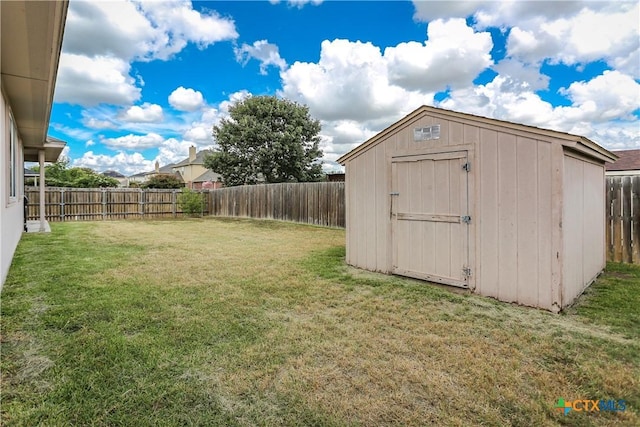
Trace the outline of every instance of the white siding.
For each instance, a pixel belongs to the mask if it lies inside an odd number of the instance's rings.
[[[17,144],[16,181],[16,197],[10,197],[9,190],[9,155],[10,133],[9,110],[3,94],[0,104],[0,170],[2,178],[0,184],[0,290],[4,283],[16,248],[22,234],[23,226],[23,194],[24,190],[23,177],[22,145],[19,139]]]

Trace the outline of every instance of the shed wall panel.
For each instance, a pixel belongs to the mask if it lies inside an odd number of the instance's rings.
[[[503,301],[513,302],[517,301],[517,268],[518,264],[517,253],[517,192],[516,141],[515,136],[503,133],[498,133],[498,168],[499,172],[498,181],[498,246],[497,250],[499,262],[498,285],[498,298]]]
[[[538,201],[537,154],[537,141],[523,138],[517,138],[516,146],[517,154],[517,220],[517,292],[516,299],[519,303],[532,306],[537,306],[538,300],[538,231],[537,205]]]
[[[390,232],[390,220],[389,194],[388,181],[389,181],[387,160],[386,155],[386,144],[381,144],[374,148],[375,156],[375,160],[376,178],[370,191],[374,192],[376,196],[375,213],[376,220],[375,229],[370,232],[375,233],[376,243],[375,241],[376,257],[375,266],[376,271],[386,272],[390,271],[389,259],[390,241],[388,236]]]
[[[551,144],[544,142],[538,142],[537,151],[537,210],[537,235],[533,238],[537,238],[537,247],[538,251],[537,258],[538,281],[537,286],[537,306],[542,308],[551,309],[553,301],[550,286],[552,279],[552,256],[553,252],[552,241],[552,175]]]
[[[378,172],[376,168],[376,149],[370,151],[368,164],[364,166],[365,171],[364,182],[374,191],[368,191],[364,192],[364,208],[363,217],[365,221],[365,231],[364,235],[365,241],[365,262],[370,270],[377,270],[377,241],[376,236],[378,231],[376,227],[376,201],[378,191],[375,190],[374,184],[376,181],[376,176]]]
[[[605,189],[604,166],[586,162],[584,165],[584,191],[585,209],[583,213],[584,222],[583,227],[586,244],[584,248],[584,269],[585,285],[599,275],[606,265],[605,218]]]
[[[571,303],[602,270],[605,265],[605,197],[604,166],[579,159],[566,154],[565,159],[563,224],[564,238],[563,290],[562,301],[563,307]]]
[[[583,176],[584,166],[582,161],[565,155],[564,162],[564,196],[562,225],[563,235],[563,254],[564,252],[562,283],[562,303],[563,307],[566,301],[572,299],[572,295],[576,295],[581,292],[583,285],[583,254],[584,240],[582,213],[584,209],[584,199]]]
[[[481,129],[481,142],[478,147],[478,166],[479,176],[477,190],[479,194],[478,201],[478,208],[476,216],[478,225],[478,255],[479,261],[476,268],[479,279],[476,283],[477,291],[485,295],[497,298],[498,294],[499,273],[498,240],[499,221],[498,216],[498,201],[499,197],[498,180],[498,161],[497,132],[491,130]]]

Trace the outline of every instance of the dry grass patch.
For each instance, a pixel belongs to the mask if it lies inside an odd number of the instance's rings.
[[[242,425],[485,425],[632,425],[640,423],[640,345],[637,338],[612,324],[581,315],[580,310],[560,316],[444,289],[411,280],[363,272],[344,266],[344,233],[340,230],[266,221],[206,219],[202,220],[57,224],[50,236],[24,236],[3,293],[3,397],[2,416],[7,425]],[[565,417],[553,407],[558,399],[625,399],[629,406],[625,412],[589,414],[574,412]]]

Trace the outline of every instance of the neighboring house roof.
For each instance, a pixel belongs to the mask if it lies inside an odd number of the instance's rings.
[[[542,138],[552,138],[562,140],[562,145],[569,147],[576,151],[590,155],[604,162],[614,162],[617,157],[609,151],[585,137],[552,130],[495,119],[454,111],[424,105],[383,130],[357,147],[340,157],[337,162],[343,165],[348,161],[384,140],[389,135],[428,114],[442,116],[449,120],[456,120],[474,122],[488,128],[492,127],[530,133]]]
[[[203,165],[204,163],[204,158],[208,155],[213,154],[212,150],[205,149],[197,153],[196,154],[196,158],[192,161],[190,161],[188,157],[174,165],[172,167],[176,168],[179,167],[191,165]]]
[[[172,163],[165,166],[159,168],[159,173],[173,173],[173,167],[175,167],[175,164]],[[153,172],[148,172],[151,173],[155,173],[155,171],[151,171]]]
[[[24,168],[24,176],[27,177],[38,177],[40,173],[27,168]]]
[[[195,182],[214,182],[223,180],[221,175],[210,170],[207,170],[207,171],[192,181]]]
[[[121,174],[122,173],[115,171],[110,170],[102,172],[102,175],[114,178],[125,178],[125,175]]]
[[[614,151],[613,153],[619,157],[618,160],[611,164],[605,164],[606,171],[621,171],[640,170],[640,149],[633,149],[629,150]]]
[[[191,165],[204,165],[204,158],[208,155],[213,153],[213,151],[206,149],[196,153],[195,160],[190,162],[188,157],[177,163],[173,163],[160,167],[156,173],[156,170],[138,173],[128,177],[131,178],[144,178],[151,175],[162,174],[166,174],[175,175],[183,183],[184,179],[178,168]],[[214,179],[202,179],[207,173],[204,174],[197,178],[194,182],[202,182],[211,181],[215,182],[218,178],[222,179],[220,175],[213,172],[210,172],[214,175]]]

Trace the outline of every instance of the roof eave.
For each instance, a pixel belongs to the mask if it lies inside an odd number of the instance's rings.
[[[0,2],[3,34],[0,63],[1,68],[3,92],[7,96],[24,148],[44,148],[53,100],[68,5],[68,0],[58,2],[40,2],[22,1]]]
[[[579,151],[592,156],[604,162],[613,162],[617,160],[617,156],[594,142],[585,137],[562,132],[495,119],[423,105],[414,111],[398,121],[394,123],[360,145],[337,159],[338,163],[344,166],[346,162],[361,153],[376,145],[378,141],[382,140],[398,128],[417,118],[421,115],[425,115],[431,113],[459,119],[463,119],[495,126],[500,126],[518,131],[531,133],[546,138],[559,139],[563,141],[563,145],[574,148]]]

